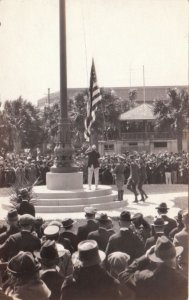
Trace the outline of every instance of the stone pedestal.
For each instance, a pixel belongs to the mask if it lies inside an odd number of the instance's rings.
[[[56,173],[48,172],[46,175],[46,181],[47,189],[52,190],[75,190],[82,189],[83,187],[83,172],[65,173]]]

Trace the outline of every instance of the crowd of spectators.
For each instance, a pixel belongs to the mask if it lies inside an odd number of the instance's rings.
[[[118,218],[111,219],[107,214],[99,212],[91,206],[84,208],[85,220],[81,223],[69,218],[45,221],[40,217],[35,216],[35,208],[32,208],[25,190],[21,190],[22,202],[25,206],[18,205],[8,212],[6,220],[0,225],[0,299],[11,300],[90,300],[119,300],[123,299],[132,300],[188,300],[187,286],[188,280],[188,228],[189,216],[187,211],[180,211],[174,219],[169,217],[169,208],[164,202],[159,204],[154,211],[154,217],[151,223],[140,213],[132,215],[129,211],[123,210]]]
[[[53,164],[53,155],[44,156],[40,155],[35,157],[23,155],[17,156],[10,154],[4,158],[0,156],[0,187],[9,187],[13,185],[20,186],[37,184],[42,185],[46,184],[46,174],[50,169]],[[188,183],[189,153],[168,153],[168,152],[156,154],[140,153],[136,153],[134,154],[136,158],[142,157],[145,164],[147,175],[146,184],[186,184]],[[118,160],[118,156],[114,154],[112,155],[106,154],[100,158],[99,181],[100,184],[105,184],[110,185],[115,183],[114,179],[113,172]],[[80,153],[75,155],[74,160],[80,171],[83,171],[83,179],[84,183],[87,183],[87,174],[88,170],[87,165],[87,156],[81,151]],[[125,170],[125,184],[129,176],[130,168],[130,153],[122,154],[124,160]]]

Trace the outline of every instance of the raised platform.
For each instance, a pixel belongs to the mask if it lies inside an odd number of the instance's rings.
[[[36,212],[43,213],[49,213],[78,212],[82,212],[85,206],[89,206],[91,205],[97,208],[97,210],[107,210],[124,207],[127,203],[127,200],[121,201],[115,201],[117,198],[117,192],[112,190],[111,186],[98,185],[98,190],[94,190],[94,185],[91,190],[88,189],[88,185],[83,185],[83,189],[63,190],[50,190],[45,186],[35,186],[33,189],[34,196],[33,199],[35,206]]]

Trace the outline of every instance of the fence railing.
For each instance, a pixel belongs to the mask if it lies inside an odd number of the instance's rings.
[[[131,133],[121,133],[121,139],[124,140],[142,140],[149,139],[147,140],[164,139],[164,140],[171,139],[176,139],[176,134],[173,132],[133,132]]]

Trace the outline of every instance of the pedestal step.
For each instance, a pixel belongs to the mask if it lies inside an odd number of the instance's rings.
[[[75,198],[69,199],[71,198],[59,199],[55,199],[55,197],[51,199],[38,199],[33,198],[33,200],[36,206],[68,206],[72,205],[75,206],[80,205],[82,204],[86,206],[87,205],[98,204],[110,202],[115,200],[117,196],[117,192],[113,191],[112,192],[112,193],[108,195],[99,196],[86,198]]]
[[[35,209],[37,213],[58,213],[77,212],[83,212],[83,210],[86,205],[87,204],[80,204],[82,205],[78,205],[56,206],[36,206]],[[107,203],[93,204],[92,206],[96,208],[98,211],[103,210],[110,210],[119,208],[124,207],[127,205],[127,200],[122,200],[124,201],[112,201]]]

